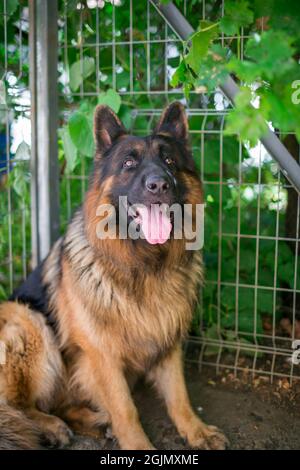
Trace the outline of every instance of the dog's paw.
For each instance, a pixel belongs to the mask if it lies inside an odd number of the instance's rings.
[[[73,437],[73,433],[69,428],[63,421],[58,418],[55,418],[50,425],[43,429],[43,433],[41,439],[43,445],[48,448],[62,448],[68,445]]]
[[[203,425],[200,425],[187,435],[187,440],[190,446],[195,449],[210,450],[225,450],[228,444],[228,441],[226,437],[217,427],[213,426],[207,426],[203,427]]]

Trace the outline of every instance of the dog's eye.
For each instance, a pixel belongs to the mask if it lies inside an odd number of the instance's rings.
[[[128,158],[129,159],[124,160],[123,165],[124,168],[130,168],[136,166],[136,161],[132,159]]]
[[[174,160],[170,157],[166,157],[164,160],[167,165],[171,165],[175,163]]]

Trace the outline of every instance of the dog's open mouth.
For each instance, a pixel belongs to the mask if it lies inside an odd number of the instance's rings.
[[[129,207],[129,215],[134,219],[135,223],[139,225],[144,235],[147,242],[153,245],[158,244],[163,244],[169,239],[172,228],[171,218],[169,213],[168,208],[165,204],[153,204],[148,207],[144,205],[135,205]]]

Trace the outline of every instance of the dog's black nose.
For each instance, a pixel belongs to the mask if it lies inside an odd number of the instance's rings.
[[[170,185],[168,179],[165,177],[158,175],[153,175],[148,177],[147,176],[146,182],[145,182],[147,190],[153,194],[161,194],[165,193],[170,189]]]

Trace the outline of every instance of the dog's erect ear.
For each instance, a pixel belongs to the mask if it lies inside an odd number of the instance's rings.
[[[188,123],[186,114],[183,105],[179,102],[174,102],[167,107],[164,111],[157,126],[154,131],[154,134],[164,134],[169,135],[175,138],[180,141],[187,141],[188,137]]]
[[[102,105],[98,105],[95,111],[94,120],[94,132],[96,144],[96,148],[98,152],[102,152],[106,150],[113,144],[116,139],[122,135],[126,134],[127,132],[123,125],[115,113],[108,106]]]

